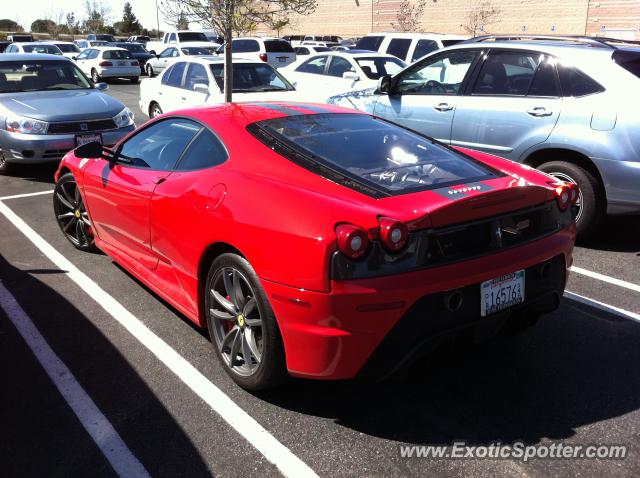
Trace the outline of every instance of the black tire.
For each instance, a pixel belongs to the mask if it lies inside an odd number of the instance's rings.
[[[568,180],[578,185],[580,193],[578,201],[580,205],[576,219],[577,234],[581,238],[586,238],[596,230],[606,213],[606,201],[603,189],[597,179],[587,170],[573,163],[562,161],[553,161],[542,164],[538,169],[546,173],[550,174],[563,180]]]
[[[92,69],[91,72],[91,78],[94,83],[95,84],[99,83],[101,79],[96,69]]]
[[[12,164],[8,161],[5,158],[3,153],[0,153],[0,175],[8,174],[10,172],[12,168]]]
[[[146,72],[148,76],[149,77],[153,77],[155,76],[153,68],[151,65],[146,65]]]
[[[139,77],[128,77],[129,81],[133,84],[138,84],[139,82]]]
[[[162,109],[158,103],[154,102],[152,102],[149,107],[149,116],[150,118],[154,118],[162,114],[163,113]]]
[[[249,262],[240,256],[232,253],[225,253],[216,258],[208,272],[204,293],[205,301],[204,308],[212,344],[218,359],[228,375],[243,389],[254,392],[272,388],[282,383],[287,377],[284,348],[276,319],[256,274]],[[242,311],[235,315],[222,307],[215,297],[213,291],[226,290],[227,284],[225,273],[228,280],[233,282],[235,292],[235,280],[245,285],[239,289],[246,302]],[[244,344],[251,342],[260,355],[249,353],[249,367],[246,363]],[[236,300],[231,298],[232,292],[226,295],[228,304],[237,305]],[[254,299],[253,306],[244,318],[246,305]],[[221,312],[230,317],[223,320],[217,318]],[[239,344],[234,355],[233,350],[235,339],[239,340]],[[224,353],[225,343],[229,346],[229,353]],[[236,330],[233,340],[226,341]],[[260,322],[259,326],[250,323]]]
[[[53,207],[56,220],[63,234],[75,248],[87,252],[94,252],[98,250],[96,246],[88,214],[84,206],[82,198],[72,173],[67,173],[60,177],[54,189],[53,200]]]

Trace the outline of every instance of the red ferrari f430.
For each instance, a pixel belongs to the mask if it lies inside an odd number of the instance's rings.
[[[163,115],[143,125],[111,149],[92,142],[65,155],[56,174],[54,213],[63,233],[80,250],[100,249],[195,323],[208,328],[216,354],[231,377],[243,388],[257,390],[277,385],[287,375],[323,379],[388,376],[407,365],[437,341],[462,333],[526,326],[559,306],[572,260],[575,231],[572,209],[577,197],[576,189],[528,167],[483,153],[452,148],[378,117],[327,105],[266,102],[196,108]]]

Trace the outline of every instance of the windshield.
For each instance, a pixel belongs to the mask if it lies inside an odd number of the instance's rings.
[[[93,87],[89,81],[71,61],[2,61],[0,65],[0,93],[31,91],[56,90],[88,89]]]
[[[289,91],[294,90],[293,86],[281,75],[274,69],[268,65],[264,64],[239,64],[233,63],[233,92],[253,92],[276,91]],[[223,92],[223,77],[224,67],[222,63],[209,65],[219,88]]]
[[[201,32],[184,32],[182,33],[178,33],[178,37],[180,42],[191,42],[196,41],[209,42],[205,34]]]
[[[403,61],[395,57],[361,57],[355,59],[358,64],[369,79],[376,80],[386,75],[392,75],[404,68],[407,65]]]
[[[99,35],[95,35],[95,40],[98,40],[108,42],[116,42],[116,40],[114,36],[113,35],[105,34],[97,34]]]
[[[91,41],[88,43],[92,46],[105,46],[109,43],[105,41]]]
[[[52,54],[61,55],[62,53],[59,48],[54,45],[42,44],[34,44],[30,45],[24,45],[23,48],[25,52],[32,53],[39,53]]]
[[[74,44],[57,44],[54,46],[56,46],[64,53],[75,53],[80,52],[79,48]]]
[[[402,193],[466,182],[472,182],[495,177],[494,173],[485,165],[399,126],[368,115],[358,114],[329,114],[293,115],[259,122],[255,124],[279,142],[283,142],[304,154],[307,158],[341,174],[347,174],[364,185],[386,193]]]
[[[191,56],[196,55],[210,55],[211,51],[208,49],[200,47],[182,47],[181,50],[183,54]]]

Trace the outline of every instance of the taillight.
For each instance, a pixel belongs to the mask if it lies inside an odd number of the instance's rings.
[[[386,217],[381,217],[378,219],[379,225],[379,236],[384,247],[391,252],[396,252],[403,248],[406,245],[408,237],[408,228],[406,224],[398,220]]]
[[[267,54],[265,53],[260,53],[259,55],[259,59],[264,62],[267,62],[268,60]]]
[[[575,204],[577,200],[579,195],[579,191],[577,185],[573,183],[567,182],[565,183],[557,183],[555,189],[555,194],[560,210],[564,211],[571,205]]]
[[[364,255],[369,245],[369,239],[366,230],[358,226],[346,223],[343,223],[336,226],[335,230],[337,237],[337,245],[340,252],[351,259],[358,259]]]
[[[139,65],[138,61],[132,61],[131,64],[131,66],[139,66]]]
[[[99,66],[103,67],[108,66],[113,66],[113,63],[109,61],[103,61],[99,63]]]

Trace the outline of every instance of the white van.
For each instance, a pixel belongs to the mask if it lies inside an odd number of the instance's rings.
[[[435,50],[456,44],[469,38],[468,36],[433,33],[415,33],[385,32],[383,33],[371,33],[366,35],[359,40],[356,45],[356,49],[363,50],[367,50],[394,55],[409,64],[414,62]]]

